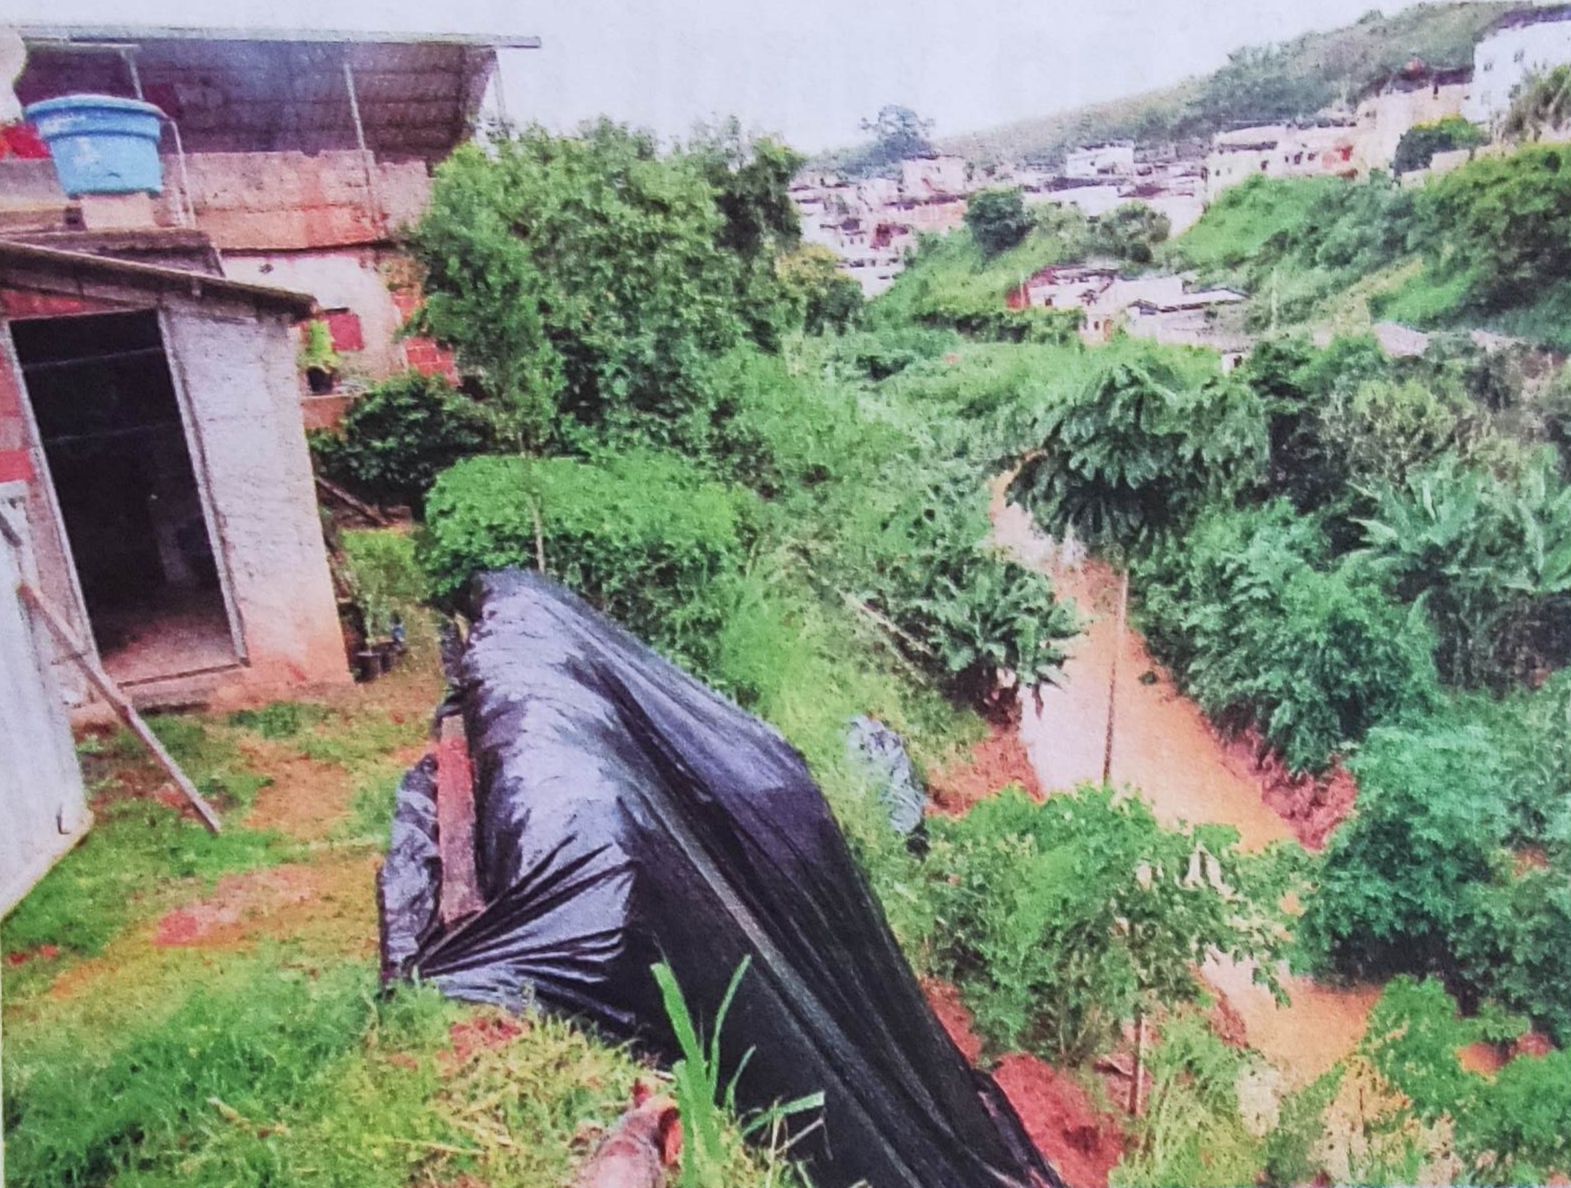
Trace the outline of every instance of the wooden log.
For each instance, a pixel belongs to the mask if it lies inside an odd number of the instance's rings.
[[[317,486],[328,494],[379,526],[388,527],[391,522],[380,511],[354,496],[338,485],[318,475],[314,477]]]
[[[193,807],[207,828],[215,834],[222,831],[220,818],[112,679],[100,666],[93,654],[76,636],[64,615],[27,581],[19,584],[18,591],[24,601],[44,622],[65,648],[67,655],[77,663],[90,682],[109,703],[130,731],[146,746]]]
[[[441,866],[440,912],[443,924],[450,925],[481,910],[485,904],[479,892],[475,865],[473,777],[462,716],[455,714],[442,718],[437,746],[437,814],[438,844]]]

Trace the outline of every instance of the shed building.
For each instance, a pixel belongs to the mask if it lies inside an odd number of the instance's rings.
[[[0,242],[0,483],[10,484],[38,588],[63,614],[135,703],[157,706],[216,699],[256,700],[314,684],[348,681],[348,673],[303,427],[294,325],[316,308],[308,295],[160,265],[15,242]],[[83,706],[89,698],[72,666],[56,662],[56,677],[68,702]]]

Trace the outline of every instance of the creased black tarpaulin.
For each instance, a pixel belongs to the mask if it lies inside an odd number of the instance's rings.
[[[435,879],[422,845],[394,846],[384,870],[384,903],[409,909],[384,921],[385,958],[415,941],[413,956],[393,964],[456,997],[518,1008],[532,1000],[670,1050],[674,1043],[649,966],[662,957],[670,963],[700,1024],[711,1023],[729,979],[745,955],[754,960],[720,1038],[726,1077],[747,1050],[755,1051],[739,1083],[739,1102],[746,1110],[823,1091],[823,1126],[797,1147],[819,1188],[838,1188],[864,1179],[874,1188],[1000,1188],[1007,1185],[1060,1185],[989,1078],[973,1072],[935,1019],[801,757],[776,732],[662,659],[575,597],[538,575],[509,571],[481,578],[472,594],[474,626],[457,675],[475,772],[477,866],[485,910],[444,932],[431,901],[412,888]],[[428,797],[429,779],[405,783],[400,796]],[[406,829],[431,818],[420,808],[400,817]]]

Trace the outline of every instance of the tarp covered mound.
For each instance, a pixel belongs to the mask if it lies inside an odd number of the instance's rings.
[[[452,996],[518,1008],[534,1000],[671,1052],[674,1042],[649,966],[663,958],[671,965],[701,1026],[712,1022],[729,979],[745,956],[753,959],[720,1037],[725,1076],[752,1049],[737,1095],[745,1109],[824,1092],[823,1125],[796,1147],[820,1188],[866,1181],[873,1187],[989,1188],[1059,1184],[990,1079],[972,1071],[933,1015],[802,759],[776,732],[661,658],[571,594],[534,574],[509,571],[481,578],[472,596],[474,622],[456,682],[475,768],[477,870],[485,909],[444,931],[438,920],[429,767],[406,777],[382,883],[384,957],[395,974],[419,975]]]

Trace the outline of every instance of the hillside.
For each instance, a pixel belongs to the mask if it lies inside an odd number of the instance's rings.
[[[1489,0],[1471,0],[1465,3],[1419,5],[1389,16],[1373,12],[1352,25],[1334,30],[1309,33],[1282,44],[1236,50],[1225,66],[1207,77],[1185,80],[1175,86],[941,140],[936,147],[983,163],[1001,160],[1053,161],[1075,143],[1125,137],[1147,142],[1206,136],[1224,127],[1242,122],[1307,116],[1329,105],[1350,102],[1363,89],[1417,55],[1436,67],[1469,64],[1476,38],[1491,22],[1520,5]]]

